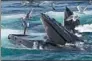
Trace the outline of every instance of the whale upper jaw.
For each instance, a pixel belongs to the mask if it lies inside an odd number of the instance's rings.
[[[83,42],[83,40],[72,33],[67,30],[64,26],[61,25],[63,24],[59,25],[58,22],[54,19],[49,17],[48,15],[41,13],[42,23],[43,24],[48,37],[51,41],[49,42],[53,42],[57,44],[66,45],[64,44],[68,42],[69,43],[76,43],[78,41],[79,42]]]

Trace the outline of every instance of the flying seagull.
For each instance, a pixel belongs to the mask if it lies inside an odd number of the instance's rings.
[[[87,8],[87,6],[83,7],[85,6],[82,6],[78,5],[77,8],[79,12],[80,13],[84,13],[84,12]]]

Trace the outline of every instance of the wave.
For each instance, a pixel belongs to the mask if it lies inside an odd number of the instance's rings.
[[[40,6],[48,6],[53,2],[51,1],[44,1],[40,3]]]
[[[50,11],[45,13],[49,15],[49,16],[54,15],[58,17],[59,16],[63,16],[64,18],[64,12],[60,12]],[[88,11],[87,10],[83,12],[87,15],[88,13],[88,15],[92,15],[92,11],[90,11],[92,10]],[[73,11],[75,15],[77,14],[78,15],[82,14],[77,12],[79,11]],[[82,15],[84,15],[83,13]]]
[[[23,30],[19,30],[9,29],[1,29],[1,38],[6,37],[10,34],[23,34]],[[28,31],[28,35],[38,36],[41,35],[39,36],[46,34],[44,33],[34,33],[34,31],[30,30]]]
[[[1,20],[6,19],[14,19],[21,18],[25,16],[25,14],[12,14],[10,15],[3,15],[1,16]]]
[[[25,16],[25,14],[11,14],[9,15],[2,15],[1,17],[2,21],[4,19],[9,19],[20,18]],[[64,17],[64,12],[57,12],[53,11],[49,11],[45,13],[48,14],[51,18],[53,16],[54,17],[61,18],[59,17]],[[86,11],[84,12],[87,16],[88,13],[88,15],[92,15],[92,11]],[[74,14],[80,15],[82,13],[78,13],[77,11],[74,11]],[[83,13],[83,15],[84,15],[84,14]]]
[[[78,15],[81,23],[82,24],[92,23],[91,19],[92,20],[92,11],[84,11],[84,13],[79,13],[78,11],[74,11],[74,15]],[[64,12],[55,12],[55,11],[49,11],[49,12],[46,12],[47,15],[49,15],[51,18],[55,18],[59,22],[63,24],[64,22],[63,19],[64,19]],[[85,13],[85,14],[84,14]]]
[[[12,14],[10,15],[2,15],[1,18],[2,22],[1,23],[3,27],[8,28],[13,28],[22,29],[20,18],[26,15],[24,14]],[[80,18],[80,22],[83,24],[91,24],[92,23],[91,19],[92,21],[92,17],[91,14],[92,16],[92,11],[86,11],[84,12],[88,14],[80,14],[76,12],[74,12],[76,15],[77,13]],[[50,12],[46,12],[46,14],[53,18],[54,18],[59,22],[63,24],[64,24],[64,20],[63,22],[64,16],[64,12],[61,12],[49,11]],[[36,15],[35,18],[34,16],[30,22],[30,30],[31,28],[33,29],[36,28],[34,29],[38,28],[33,26],[41,25],[41,20],[40,22],[41,18],[40,20]],[[8,21],[3,21],[3,20],[7,20]],[[87,16],[87,17],[86,18],[86,16]],[[39,20],[38,21],[38,19],[39,19]],[[17,24],[18,24],[18,25],[17,26]],[[43,30],[43,29],[42,28],[42,30]]]
[[[80,32],[92,32],[92,24],[87,24],[83,25],[79,25],[78,27],[74,28]]]
[[[15,50],[17,46],[15,46],[11,43],[9,42],[8,37],[9,34],[23,34],[23,30],[19,30],[7,29],[1,29],[1,42],[2,42],[1,46],[4,47],[11,48],[15,48]],[[45,33],[35,33],[35,32],[31,30],[30,32],[29,30],[27,34],[31,36],[35,36],[37,37],[33,37],[36,39],[40,37],[45,35]],[[21,46],[19,47],[23,47],[25,46]]]
[[[46,14],[52,18],[56,19],[57,21],[63,24],[64,12],[60,12],[51,11],[44,13]]]

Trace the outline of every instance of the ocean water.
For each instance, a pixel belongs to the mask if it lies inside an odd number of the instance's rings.
[[[21,2],[19,1],[2,1],[1,7],[2,11],[1,14],[2,12],[1,18],[2,22],[1,20],[1,52],[2,60],[92,60],[92,5],[90,5],[87,1],[78,3],[79,2],[66,2],[68,3],[64,2],[62,4],[62,0],[61,2],[56,2],[55,6],[56,10],[57,11],[53,11],[49,4],[41,4],[40,7],[39,7],[35,5],[29,6],[30,5],[26,6],[21,5]],[[26,13],[32,8],[34,8],[34,10],[32,14],[33,18],[29,20],[30,24],[30,26],[28,30],[28,31],[27,35],[28,34],[32,36],[38,36],[36,37],[32,37],[35,39],[42,38],[42,36],[46,34],[44,30],[44,28],[41,22],[40,13],[45,13],[49,15],[49,16],[54,18],[59,22],[63,24],[64,13],[64,9],[66,5],[67,6],[72,10],[75,12],[73,13],[77,15],[81,18],[78,19],[80,19],[80,23],[82,23],[77,27],[76,28],[77,30],[82,33],[82,36],[85,42],[87,42],[87,46],[83,46],[86,47],[91,47],[85,50],[79,51],[74,50],[76,51],[66,51],[62,50],[58,51],[49,51],[49,50],[47,51],[31,49],[24,46],[13,45],[8,39],[8,35],[11,34],[21,34],[23,33],[23,29],[21,21],[21,16],[22,18],[25,14]],[[86,11],[84,13],[86,14],[83,14],[79,13],[76,7],[79,4],[83,6],[86,6],[87,4],[88,7]]]

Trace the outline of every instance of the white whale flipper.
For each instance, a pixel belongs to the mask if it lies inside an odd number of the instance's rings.
[[[29,14],[29,18],[33,17],[32,16],[32,15],[34,8],[32,8]]]
[[[30,19],[32,17],[33,9],[32,7],[31,11],[30,11],[22,18],[23,20]]]

